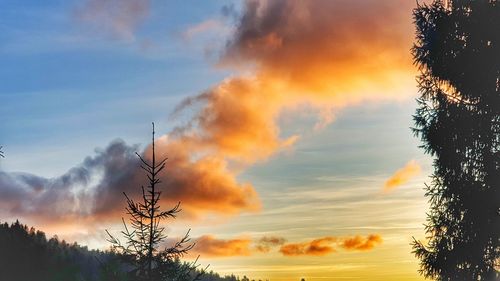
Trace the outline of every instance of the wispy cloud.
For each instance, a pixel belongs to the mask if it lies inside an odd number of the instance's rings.
[[[231,28],[222,21],[218,19],[212,18],[213,19],[208,19],[193,25],[189,26],[186,30],[182,32],[182,38],[189,41],[190,40],[197,36],[201,36],[209,34],[211,35],[218,34],[222,35],[223,34],[228,34]]]
[[[400,169],[399,169],[387,180],[384,185],[384,191],[390,191],[400,186],[405,184],[410,181],[413,177],[417,176],[421,171],[421,167],[420,166],[415,160],[410,160],[405,166]]]
[[[86,25],[96,31],[106,36],[111,36],[112,38],[129,41],[135,41],[135,33],[140,24],[146,19],[150,11],[150,0],[84,0],[73,12],[75,19]]]

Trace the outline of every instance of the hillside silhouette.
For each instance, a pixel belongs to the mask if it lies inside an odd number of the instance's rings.
[[[48,239],[45,233],[16,221],[10,225],[6,223],[0,224],[0,280],[17,281],[116,281],[133,281],[125,275],[126,265],[119,254],[111,251],[91,250],[76,243],[69,243],[55,236]],[[240,281],[251,280],[245,276],[241,278],[233,275],[227,276],[221,276],[213,271],[204,273],[199,280],[206,281]]]

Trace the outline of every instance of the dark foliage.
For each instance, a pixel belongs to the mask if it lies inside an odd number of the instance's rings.
[[[500,242],[500,31],[500,2],[481,0],[452,0],[445,3],[436,1],[429,5],[420,5],[414,11],[414,18],[417,31],[416,43],[412,51],[420,72],[418,83],[420,94],[419,107],[414,118],[416,126],[414,131],[422,140],[425,151],[435,157],[432,181],[426,188],[430,204],[426,228],[428,246],[416,240],[413,245],[415,254],[421,261],[421,272],[426,278],[457,281],[464,280],[499,280]]]
[[[6,223],[0,224],[0,280],[4,281],[127,281],[127,265],[122,262],[123,258],[118,253],[107,251],[90,250],[75,243],[70,244],[55,237],[48,240],[44,232],[30,228],[17,221],[10,225]],[[222,276],[213,272],[204,272],[199,281],[236,281],[243,280],[233,275],[229,276]],[[190,273],[191,279],[199,274],[201,270],[195,270]],[[178,259],[172,268],[185,266]]]
[[[23,225],[17,221],[9,226],[7,223],[0,224],[0,280],[19,281],[33,281],[98,280],[101,273],[101,268],[99,260],[104,264],[112,260],[113,254],[100,251],[90,250],[75,243],[69,244],[64,241],[59,241],[57,237],[52,238],[47,240],[44,233]]]
[[[119,239],[113,236],[108,231],[109,239],[114,249],[122,255],[131,268],[128,275],[131,280],[144,281],[164,281],[168,280],[183,281],[199,280],[205,270],[196,270],[198,267],[197,260],[191,263],[183,263],[179,260],[192,249],[194,245],[190,240],[188,231],[183,238],[170,247],[159,249],[167,237],[164,233],[164,227],[160,224],[167,219],[174,219],[180,211],[180,202],[171,209],[163,211],[159,207],[161,192],[158,185],[162,182],[158,176],[165,167],[167,158],[157,161],[155,153],[155,134],[153,122],[152,143],[152,158],[150,163],[137,154],[141,161],[141,168],[145,171],[148,181],[148,187],[141,186],[142,196],[138,202],[124,193],[127,201],[126,211],[129,216],[130,226],[129,228],[123,219],[124,229],[122,233],[126,240],[122,244]]]

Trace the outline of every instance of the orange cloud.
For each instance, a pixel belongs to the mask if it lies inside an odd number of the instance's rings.
[[[221,155],[199,155],[197,159],[192,159],[192,152],[189,145],[187,145],[182,142],[165,140],[157,143],[158,157],[168,157],[167,163],[167,167],[161,177],[162,182],[165,186],[164,192],[166,201],[176,202],[178,201],[182,202],[184,210],[194,214],[204,214],[212,212],[228,215],[243,212],[252,212],[260,210],[261,204],[258,195],[251,184],[247,183],[238,183],[235,177],[235,173],[227,168],[227,162]]]
[[[389,191],[399,186],[406,184],[409,180],[417,175],[421,172],[421,168],[419,164],[414,160],[411,160],[402,168],[398,170],[385,182],[384,187],[384,191]]]
[[[364,101],[401,98],[403,90],[414,83],[411,60],[408,50],[411,45],[411,22],[405,20],[411,13],[412,2],[402,1],[398,6],[391,0],[371,0],[361,3],[343,0],[300,1],[296,0],[257,1],[251,0],[246,2],[233,37],[229,41],[218,65],[240,69],[251,69],[250,74],[230,77],[200,95],[189,98],[179,105],[173,116],[194,105],[200,108],[188,124],[177,128],[170,136],[185,143],[189,142],[196,147],[196,154],[201,150],[208,154],[221,155],[228,160],[248,164],[264,160],[294,143],[298,136],[281,136],[277,119],[284,110],[299,110],[301,105],[307,104],[317,109],[319,120],[314,128],[321,129],[334,120],[332,108],[338,108]]]
[[[210,235],[204,235],[195,240],[196,244],[192,251],[203,256],[214,257],[220,257],[243,256],[247,256],[251,255],[251,248],[250,250],[251,239],[244,238],[224,240],[225,239],[218,239]]]
[[[360,236],[338,238],[329,236],[306,242],[285,244],[278,250],[285,256],[302,256],[306,255],[313,256],[324,256],[336,252],[335,247],[340,247],[349,250],[356,250],[363,251],[370,250],[381,243],[382,243],[382,239],[380,235],[376,234],[372,234],[364,238]]]
[[[243,237],[230,239],[221,239],[211,235],[205,235],[193,240],[196,244],[190,256],[194,257],[200,255],[210,257],[250,256],[257,253],[268,253],[276,247],[280,247],[278,251],[285,256],[322,256],[337,252],[335,248],[342,248],[346,250],[365,251],[370,250],[382,243],[382,239],[380,235],[376,234],[372,234],[365,237],[360,236],[348,237],[335,237],[329,236],[320,238],[305,242],[285,244],[286,239],[282,237],[271,236],[269,237],[265,236],[259,239],[251,239],[247,237]]]
[[[372,234],[365,238],[361,237],[362,236],[357,236],[350,238],[344,239],[341,244],[341,247],[348,250],[357,250],[364,251],[373,249],[376,246],[382,243],[382,239],[380,235],[376,234]]]
[[[225,216],[237,214],[243,212],[254,212],[260,210],[261,204],[258,195],[250,183],[237,183],[234,172],[230,171],[224,158],[217,155],[200,155],[196,158],[192,158],[194,152],[200,152],[188,143],[163,138],[156,141],[156,159],[167,158],[166,167],[159,176],[161,180],[159,188],[162,193],[162,206],[169,206],[181,201],[184,217],[196,218],[211,213]],[[102,188],[100,197],[95,206],[94,214],[109,214],[124,202],[122,197],[115,195],[125,191],[130,197],[140,196],[140,187],[148,180],[139,166],[135,166],[128,174],[123,174],[108,186]],[[151,159],[151,150],[148,146],[143,154],[146,159]]]
[[[196,108],[194,115],[186,125],[177,127],[158,143],[157,150],[161,156],[169,157],[163,178],[165,199],[169,203],[182,201],[184,210],[193,216],[206,213],[231,214],[258,210],[260,206],[259,198],[251,184],[238,182],[236,177],[242,170],[256,162],[265,160],[281,150],[291,147],[300,136],[281,136],[277,119],[284,110],[292,110],[305,103],[317,108],[321,119],[317,129],[334,120],[330,107],[338,108],[364,100],[375,100],[395,97],[389,88],[397,90],[402,76],[414,83],[410,71],[411,63],[405,46],[411,42],[411,22],[404,24],[406,12],[410,13],[413,3],[403,2],[396,6],[392,0],[370,0],[359,3],[345,0],[325,1],[295,1],[245,1],[245,6],[234,34],[222,56],[220,64],[233,67],[244,67],[254,65],[251,74],[228,78],[200,95],[186,99],[175,109],[174,117],[188,107]],[[94,214],[109,214],[123,199],[114,197],[116,189],[133,194],[144,180],[144,176],[134,167],[125,175],[123,170],[116,169],[117,175],[105,180],[99,188],[99,199],[95,204]]]
[[[323,0],[311,1],[289,0],[261,1],[250,0],[246,2],[244,12],[234,36],[230,41],[228,47],[221,60],[220,64],[224,66],[245,67],[250,63],[255,65],[255,75],[261,79],[270,79],[285,84],[289,90],[287,97],[293,96],[295,91],[302,98],[338,103],[357,101],[362,98],[391,96],[389,89],[399,88],[400,78],[413,81],[413,69],[410,56],[408,52],[413,38],[411,23],[408,19],[414,4],[408,1],[399,1],[396,6],[394,0],[369,0],[360,2],[344,0]],[[268,97],[269,93],[264,92],[260,94]]]
[[[217,238],[212,235],[205,235],[193,240],[196,244],[191,255],[195,256],[200,255],[214,257],[249,256],[258,253],[268,253],[272,248],[277,247],[285,243],[286,240],[282,237],[270,236],[265,236],[259,239],[255,239],[255,240],[245,237],[230,239],[221,239]]]
[[[184,143],[189,143],[199,150],[204,150],[246,163],[250,163],[267,158],[279,149],[287,147],[297,136],[292,136],[284,140],[279,139],[279,129],[275,121],[278,116],[283,99],[271,86],[261,81],[249,78],[234,78],[225,81],[198,97],[187,99],[177,108],[176,113],[183,109],[196,103],[203,103],[203,107],[194,117],[188,126],[177,128],[171,136],[180,140]],[[261,95],[262,91],[273,91],[264,101]]]
[[[237,177],[241,170],[258,161],[264,161],[281,150],[291,147],[300,136],[282,136],[278,120],[284,110],[296,110],[305,104],[317,109],[320,121],[315,128],[321,128],[333,120],[334,114],[331,110],[362,102],[399,98],[409,84],[414,84],[409,51],[413,28],[409,20],[413,1],[375,0],[358,1],[342,0],[317,0],[313,1],[285,0],[261,1],[247,0],[233,36],[229,41],[220,61],[220,66],[246,70],[249,74],[230,77],[200,95],[185,100],[178,108],[177,113],[190,106],[197,105],[193,118],[184,126],[179,126],[158,142],[158,153],[169,158],[162,177],[165,206],[181,201],[183,209],[193,217],[207,213],[228,214],[256,211],[260,208],[259,196],[251,184],[238,182]],[[140,193],[140,186],[146,181],[134,154],[137,149],[118,140],[60,176],[50,179],[24,174],[0,173],[0,210],[2,214],[58,220],[85,219],[115,219],[123,213],[123,198],[117,195],[124,191],[132,196]],[[134,40],[134,32],[149,12],[150,0],[85,0],[75,13],[78,19],[122,39]],[[317,246],[303,252],[320,253],[325,242],[319,241]]]
[[[299,256],[304,255],[321,256],[329,254],[335,252],[335,250],[332,245],[337,239],[334,237],[326,237],[322,238],[316,239],[309,242],[299,243],[293,243],[282,245],[279,251],[284,255],[287,256]]]
[[[7,217],[15,216],[24,220],[31,219],[37,225],[41,222],[53,225],[78,222],[87,225],[112,221],[118,222],[124,214],[124,202],[123,191],[133,198],[140,195],[141,186],[147,182],[146,176],[140,168],[137,156],[133,154],[137,151],[137,146],[129,146],[122,141],[114,141],[107,148],[96,150],[96,154],[88,157],[79,165],[72,168],[64,174],[50,179],[24,173],[7,173],[0,170],[0,213]],[[166,208],[181,201],[183,210],[182,215],[193,218],[209,213],[213,213],[226,216],[240,213],[257,211],[261,208],[258,195],[250,184],[238,184],[233,173],[226,167],[226,161],[216,156],[206,156],[192,159],[189,148],[178,142],[168,142],[159,140],[157,144],[158,158],[168,155],[167,166],[159,177],[162,181],[158,187],[162,194],[162,206]],[[146,150],[145,157],[150,157],[149,150]]]

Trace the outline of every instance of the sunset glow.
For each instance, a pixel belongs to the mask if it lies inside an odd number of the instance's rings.
[[[219,274],[233,274],[257,280],[365,280],[376,281],[423,280],[410,245],[414,238],[423,239],[427,203],[423,189],[431,172],[431,158],[422,151],[410,128],[416,105],[416,71],[410,52],[415,33],[411,15],[416,1],[398,0],[222,0],[212,1],[102,0],[40,1],[0,2],[0,62],[3,76],[0,94],[2,102],[0,143],[7,158],[0,158],[0,223],[17,220],[65,240],[98,249],[109,249],[105,231],[120,233],[125,205],[124,192],[138,198],[146,179],[135,152],[151,160],[150,122],[155,122],[157,133],[155,147],[158,158],[169,157],[161,174],[162,208],[181,203],[179,217],[165,225],[169,244],[189,230],[195,246],[186,259],[195,259]]]

